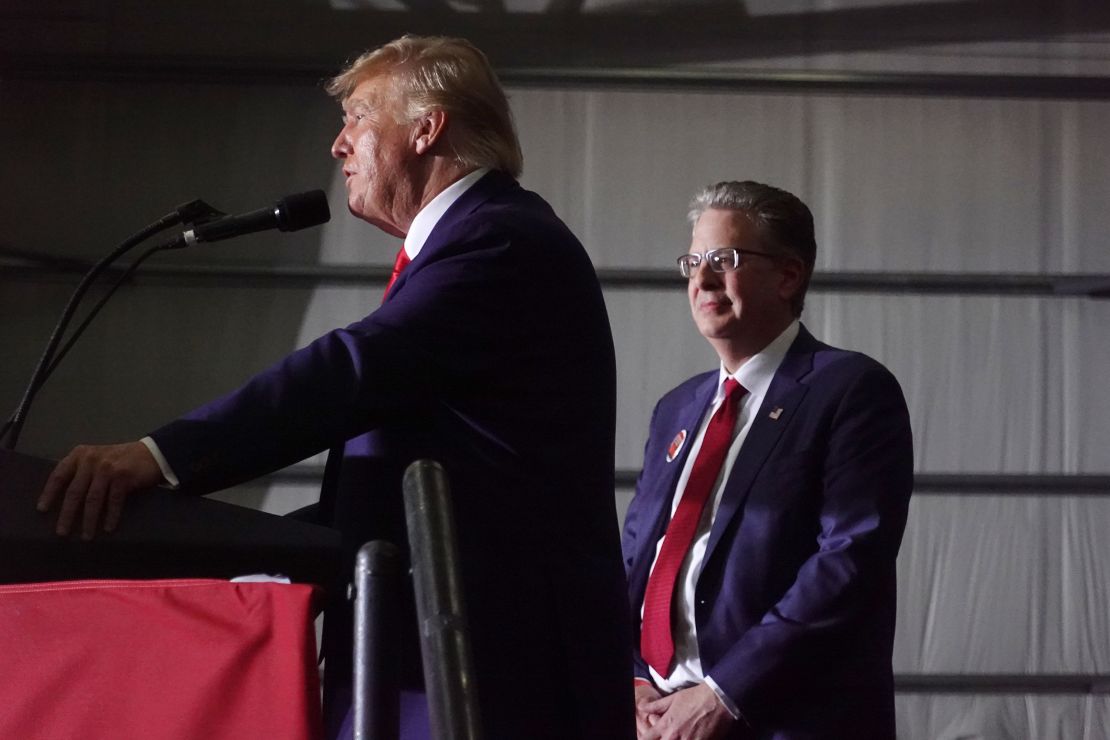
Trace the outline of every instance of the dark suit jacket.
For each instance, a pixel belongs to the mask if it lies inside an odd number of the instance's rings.
[[[912,485],[912,441],[906,404],[896,379],[872,358],[820,344],[802,327],[776,374],[730,474],[710,534],[703,570],[696,585],[695,620],[702,668],[734,702],[762,738],[894,739],[894,717],[891,661],[895,616],[895,561],[905,524]],[[638,650],[639,615],[656,543],[665,531],[677,479],[690,447],[668,464],[667,448],[680,429],[694,434],[716,390],[717,370],[690,379],[664,396],[655,409],[636,495],[627,514],[623,539],[636,639],[636,675],[649,678]]]
[[[321,518],[342,531],[348,565],[360,544],[377,537],[407,543],[400,492],[403,469],[415,459],[430,458],[443,464],[451,484],[483,722],[490,738],[616,738],[632,736],[629,631],[613,494],[615,366],[611,334],[599,284],[583,247],[543,200],[500,172],[491,172],[462,195],[443,216],[417,257],[402,273],[383,305],[361,321],[327,334],[229,394],[152,433],[186,490],[209,491],[273,470],[348,440],[344,454],[330,459],[320,502]],[[333,601],[325,620],[326,674],[332,699],[350,690],[350,608]],[[420,678],[413,619],[401,656],[410,685]],[[331,707],[333,729],[345,707]]]

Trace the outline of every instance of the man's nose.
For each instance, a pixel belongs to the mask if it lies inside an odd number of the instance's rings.
[[[341,130],[334,141],[331,147],[331,156],[336,159],[344,159],[350,152],[349,143],[345,134],[345,130]]]
[[[698,287],[719,285],[721,277],[719,273],[713,271],[710,266],[708,259],[703,258],[694,271],[691,278]]]

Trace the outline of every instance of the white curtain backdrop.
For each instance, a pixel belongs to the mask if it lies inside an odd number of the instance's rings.
[[[583,241],[599,268],[671,268],[688,243],[687,203],[695,188],[723,179],[756,179],[792,190],[812,207],[818,228],[818,271],[1110,273],[1110,146],[1110,102],[995,100],[935,97],[513,89],[510,93],[526,156],[524,184],[545,196]],[[0,136],[7,143],[0,185],[0,243],[64,255],[95,256],[177,204],[201,195],[228,212],[256,208],[288,192],[324,186],[330,196],[334,219],[322,229],[295,235],[268,234],[155,260],[390,265],[398,242],[347,216],[339,168],[327,158],[339,112],[321,91],[308,87],[1,81]],[[1102,388],[1110,363],[1110,302],[1072,297],[812,293],[803,320],[824,341],[870,353],[891,368],[904,387],[913,420],[917,471],[925,473],[1110,474],[1110,396]],[[1110,495],[1056,496],[1028,492],[916,495],[899,563],[900,595],[895,670],[901,673],[1109,674],[1110,663]],[[56,456],[75,443],[137,438],[162,421],[232,387],[256,371],[330,328],[358,319],[378,305],[382,286],[290,288],[141,279],[118,296],[40,398],[20,449]],[[715,366],[715,358],[689,320],[682,280],[672,288],[609,288],[606,295],[619,357],[617,468],[638,469],[651,408],[661,394],[690,375]],[[1110,700],[1106,695],[906,694],[898,696],[899,734],[906,738],[1051,738],[1095,740],[1110,738]],[[11,408],[72,283],[64,280],[0,280],[0,402]],[[308,501],[315,487],[285,484],[231,494],[278,512]],[[542,300],[545,275],[535,275],[535,292]],[[632,491],[616,491],[622,513]]]

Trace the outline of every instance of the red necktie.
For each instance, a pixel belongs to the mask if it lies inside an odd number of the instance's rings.
[[[403,245],[397,254],[390,279],[387,284],[383,297],[383,302],[388,295],[391,288],[399,275],[410,262],[410,260]]]
[[[681,499],[669,524],[654,567],[650,575],[645,593],[640,645],[642,658],[661,676],[669,675],[674,655],[674,644],[671,625],[672,603],[677,576],[691,546],[703,508],[711,493],[729,449],[741,400],[747,391],[735,379],[727,378],[724,386],[725,398],[709,423]]]

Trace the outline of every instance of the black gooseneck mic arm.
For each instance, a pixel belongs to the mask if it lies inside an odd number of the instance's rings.
[[[9,419],[0,430],[0,440],[6,449],[14,449],[26,419],[31,404],[46,378],[56,365],[53,361],[56,350],[81,300],[95,279],[114,262],[134,247],[157,233],[180,223],[207,220],[224,215],[203,201],[194,200],[166,214],[127,239],[108,255],[96,263],[85,275],[74,291],[55,326],[26,387],[19,404]]]
[[[268,229],[292,231],[322,224],[331,219],[326,196],[321,189],[286,196],[270,207],[235,216],[227,216],[199,200],[181,206],[128,239],[89,271],[75,290],[63,312],[32,375],[17,409],[0,431],[0,440],[7,449],[14,449],[26,419],[31,403],[44,382],[115,290],[134,272],[143,261],[158,251],[185,247],[201,242],[216,241]],[[59,343],[81,299],[95,278],[124,253],[154,234],[178,223],[186,223],[190,228],[178,237],[148,250],[132,263],[86,318],[59,353],[55,357]]]

